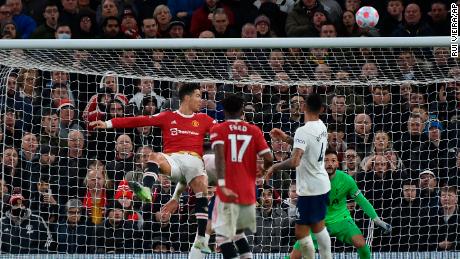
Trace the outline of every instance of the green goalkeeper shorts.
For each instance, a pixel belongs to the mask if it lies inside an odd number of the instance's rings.
[[[327,226],[328,233],[329,231],[330,236],[337,238],[340,241],[347,244],[352,245],[352,237],[358,235],[362,235],[362,232],[352,219],[346,219],[344,220],[336,223],[330,224]],[[316,241],[316,238],[313,239]]]
[[[353,245],[352,241],[352,237],[358,235],[362,235],[361,231],[352,219],[347,219],[333,224],[329,224],[327,227],[330,236],[336,238],[342,242],[351,245]],[[312,237],[314,244],[316,250],[318,248],[316,238],[314,234],[312,232]],[[296,242],[293,249],[300,250],[300,246],[298,242]]]

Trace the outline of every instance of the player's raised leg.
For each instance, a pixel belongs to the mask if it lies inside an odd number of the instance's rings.
[[[171,176],[171,166],[168,161],[162,153],[151,152],[149,156],[149,160],[144,171],[142,185],[136,181],[130,181],[129,184],[130,187],[136,195],[139,198],[143,201],[150,202],[151,200],[151,191],[155,183],[158,179],[158,174],[163,174],[167,176]]]

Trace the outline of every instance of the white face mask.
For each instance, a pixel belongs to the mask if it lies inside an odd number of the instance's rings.
[[[60,39],[71,39],[71,34],[63,33],[59,33],[57,38]]]

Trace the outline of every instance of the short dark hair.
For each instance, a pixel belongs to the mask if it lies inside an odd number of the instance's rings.
[[[145,95],[142,100],[142,107],[144,107],[149,103],[151,102],[155,104],[154,105],[158,108],[158,101],[156,97],[151,95]]]
[[[332,154],[338,157],[338,153],[334,150],[330,149],[326,149],[325,154],[325,156]]]
[[[59,8],[60,4],[57,0],[48,0],[45,4],[45,5],[42,12],[45,12],[46,8],[51,6],[55,6]]]
[[[118,17],[112,16],[108,16],[110,17],[106,17],[103,21],[102,26],[101,24],[102,28],[105,28],[107,26],[108,22],[108,21],[113,20],[117,21],[117,22],[120,27],[120,19],[116,18]]]
[[[386,91],[391,92],[390,89],[390,87],[388,86],[383,86],[380,85],[376,86],[372,86],[372,92],[376,91],[374,90],[378,90],[380,89],[382,91]]]
[[[142,25],[144,25],[145,20],[149,20],[153,19],[155,22],[156,24],[157,22],[157,20],[153,17],[149,16],[142,19]]]
[[[407,185],[413,185],[417,186],[417,181],[413,179],[406,179],[405,181],[404,179],[402,186]]]
[[[447,5],[445,1],[443,0],[435,0],[433,1],[432,1],[430,5],[431,7],[435,4],[439,4],[443,5],[447,10]]]
[[[404,7],[404,0],[387,0],[387,4],[386,2],[387,6],[390,2],[396,2],[394,1],[400,2]]]
[[[222,103],[224,111],[230,115],[237,115],[242,112],[244,106],[244,102],[243,98],[239,95],[235,94],[227,94]]]
[[[311,93],[313,94],[308,95],[305,101],[305,104],[308,110],[309,111],[315,113],[320,113],[321,109],[323,105],[322,100],[319,94],[315,93]]]
[[[72,28],[69,23],[61,22],[57,24],[56,29],[56,30],[61,27],[69,27],[72,32]]]
[[[196,90],[200,90],[200,86],[197,84],[184,84],[179,90],[179,97],[180,101],[183,101],[185,96],[193,94],[194,91]]]
[[[457,186],[451,185],[446,185],[440,188],[440,192],[449,192],[457,194],[458,192]]]
[[[328,125],[327,130],[328,133],[336,132],[340,132],[345,133],[345,126],[341,124],[335,124],[332,123]]]
[[[40,177],[39,182],[42,183],[49,183],[50,181],[50,175],[45,173],[43,174],[41,174]]]
[[[320,29],[321,28],[324,26],[333,26],[335,30],[336,29],[337,31],[337,26],[332,22],[325,20],[327,21],[325,21],[320,24],[321,25]],[[319,11],[321,12],[324,14],[324,11]],[[318,11],[314,11],[317,12],[318,12]]]

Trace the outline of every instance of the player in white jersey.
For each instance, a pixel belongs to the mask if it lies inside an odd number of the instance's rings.
[[[331,251],[331,240],[324,221],[327,209],[328,201],[328,193],[330,190],[330,183],[327,172],[324,167],[324,158],[327,145],[327,128],[319,118],[322,107],[322,102],[319,94],[311,94],[306,98],[305,107],[305,125],[297,129],[295,133],[294,140],[279,129],[273,129],[271,132],[272,137],[289,143],[293,145],[293,149],[290,158],[284,161],[274,165],[268,170],[267,175],[270,176],[277,171],[295,168],[296,172],[297,194],[299,195],[297,204],[295,232],[296,237],[300,244],[302,256],[309,259],[314,257],[315,250],[310,233],[310,228],[317,238],[319,253],[322,259],[328,259],[332,258]]]

